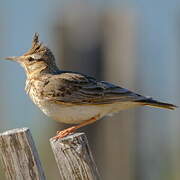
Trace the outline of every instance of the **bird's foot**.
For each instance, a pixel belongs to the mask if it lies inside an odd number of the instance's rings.
[[[61,131],[57,131],[57,135],[53,137],[53,139],[58,140],[60,138],[66,137],[67,136],[72,133],[76,131],[77,128],[74,126],[72,127],[71,127]]]

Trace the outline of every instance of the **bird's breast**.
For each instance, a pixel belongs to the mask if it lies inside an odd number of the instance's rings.
[[[41,96],[41,91],[42,87],[41,87],[39,82],[38,80],[30,79],[28,80],[26,80],[26,84],[25,89],[26,93],[30,96],[31,99],[34,103],[35,104],[39,107],[41,108],[41,105],[43,98],[39,96]]]

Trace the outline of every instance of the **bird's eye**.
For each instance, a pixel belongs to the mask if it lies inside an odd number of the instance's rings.
[[[28,59],[30,62],[34,60],[32,57],[28,57]]]

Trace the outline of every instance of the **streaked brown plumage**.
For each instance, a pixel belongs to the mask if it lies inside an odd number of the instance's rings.
[[[35,34],[33,40],[31,49],[22,56],[16,57],[11,57],[5,58],[9,60],[14,60],[20,63],[24,67],[27,77],[25,90],[30,96],[34,103],[47,115],[58,121],[65,123],[74,124],[80,124],[60,132],[55,138],[63,137],[83,126],[91,123],[108,114],[114,113],[127,108],[138,106],[150,106],[163,108],[170,109],[175,109],[176,105],[160,102],[155,100],[135,93],[123,88],[104,81],[98,81],[94,78],[86,75],[74,72],[67,71],[63,71],[59,70],[55,63],[55,59],[51,51],[45,46],[39,42],[38,36],[39,35]]]

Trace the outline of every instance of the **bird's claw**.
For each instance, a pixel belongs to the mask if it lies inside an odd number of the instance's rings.
[[[57,135],[52,138],[56,140],[57,140],[61,138],[65,137],[74,132],[75,132],[76,128],[75,127],[71,127],[69,128],[61,131],[57,131]]]

